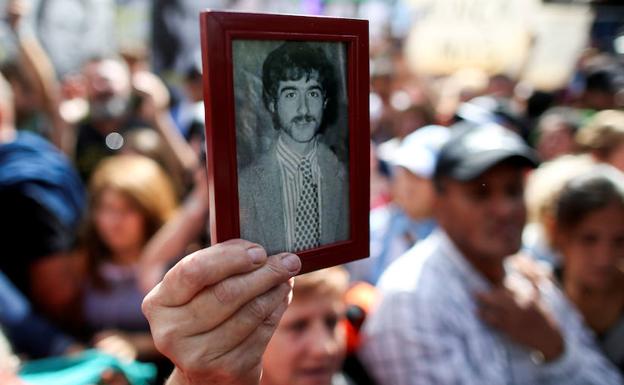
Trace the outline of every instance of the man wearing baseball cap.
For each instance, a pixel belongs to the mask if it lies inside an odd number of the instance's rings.
[[[370,257],[345,265],[350,273],[352,281],[366,281],[374,285],[388,266],[417,242],[427,237],[435,227],[432,210],[432,204],[434,193],[432,178],[439,150],[450,136],[450,130],[445,126],[429,125],[420,128],[405,137],[397,149],[390,154],[385,159],[390,166],[390,189],[392,202],[372,210],[370,214]]]
[[[365,324],[365,338],[361,353],[362,359],[380,385],[411,384],[528,384],[621,384],[619,374],[596,349],[580,318],[553,284],[545,278],[528,279],[505,264],[505,258],[519,250],[526,213],[523,198],[525,172],[538,163],[535,153],[514,133],[500,126],[488,124],[456,131],[440,152],[433,176],[436,192],[434,209],[439,228],[390,266],[380,279],[381,303]]]

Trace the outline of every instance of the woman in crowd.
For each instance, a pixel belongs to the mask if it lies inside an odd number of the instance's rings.
[[[577,307],[583,316],[588,326],[595,332],[598,343],[608,358],[624,373],[624,176],[617,170],[609,166],[601,165],[582,175],[575,177],[567,183],[556,202],[553,240],[563,257],[562,285],[567,296]]]
[[[607,163],[624,172],[624,112],[617,110],[604,110],[595,114],[587,124],[582,129],[577,132],[575,139],[579,148],[583,151],[591,154],[597,162]]]
[[[138,261],[146,243],[174,212],[176,205],[174,192],[170,182],[163,170],[151,159],[137,155],[118,155],[106,159],[98,166],[90,182],[90,205],[84,239],[84,249],[86,253],[86,269],[88,277],[83,295],[83,316],[87,326],[93,334],[95,346],[131,358],[151,360],[159,357],[153,345],[147,322],[141,312],[140,306],[143,295],[137,284]]]
[[[345,296],[348,286],[348,274],[339,266],[298,276],[295,280],[292,302],[284,314],[263,356],[263,373],[261,385],[348,385],[347,379],[338,372],[346,355]]]

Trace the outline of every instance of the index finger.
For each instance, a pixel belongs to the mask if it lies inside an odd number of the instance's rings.
[[[263,265],[267,259],[266,251],[258,245],[248,241],[238,239],[224,242],[205,249],[200,250],[182,259],[166,274],[162,281],[153,291],[152,298],[164,306],[180,306],[186,304],[200,291],[204,288],[215,284],[231,276],[253,271]]]

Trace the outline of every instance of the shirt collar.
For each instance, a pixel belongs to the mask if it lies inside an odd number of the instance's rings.
[[[284,133],[280,133],[277,140],[276,151],[278,160],[285,168],[289,174],[296,174],[299,164],[304,158],[308,158],[313,166],[316,164],[317,158],[318,138],[315,136],[312,140],[312,148],[308,153],[302,156],[290,149],[283,138]]]
[[[487,290],[491,289],[491,285],[480,272],[479,272],[467,261],[465,257],[452,241],[444,230],[439,227],[431,235],[439,238],[440,247],[447,260],[449,261],[452,268],[461,278],[461,279],[466,285],[468,289],[474,292]]]

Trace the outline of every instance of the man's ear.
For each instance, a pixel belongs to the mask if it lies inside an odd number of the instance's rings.
[[[269,102],[268,107],[268,108],[271,113],[275,113],[275,103],[276,102],[273,101]]]
[[[329,99],[325,98],[323,104],[323,105],[324,110],[327,106],[328,100]]]

